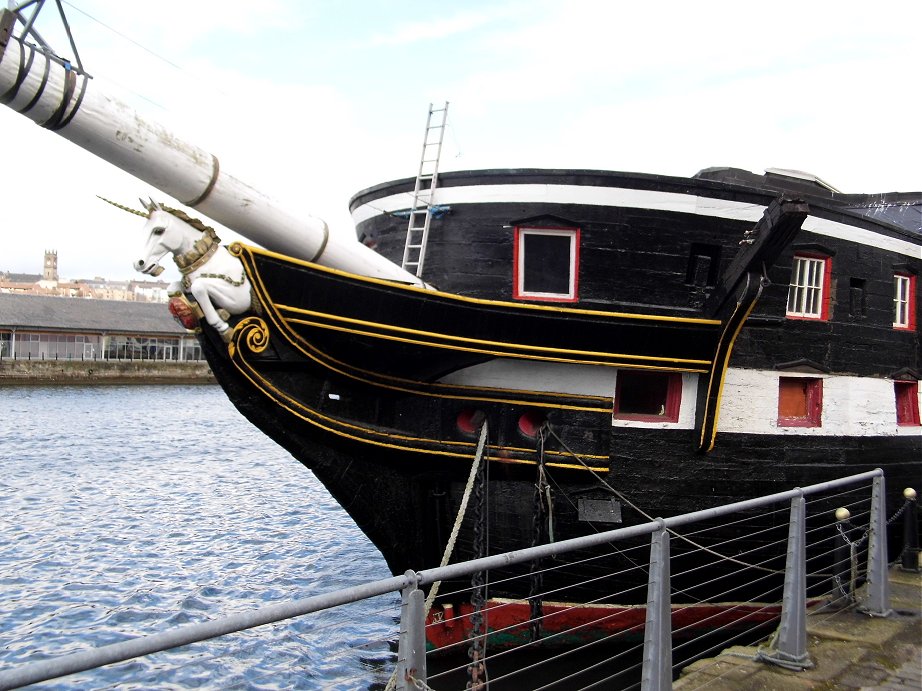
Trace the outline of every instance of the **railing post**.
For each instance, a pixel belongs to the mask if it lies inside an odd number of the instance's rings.
[[[425,635],[425,609],[424,594],[417,586],[417,573],[410,569],[405,574],[412,582],[401,591],[401,612],[396,681],[396,689],[403,690],[416,688],[413,681],[427,683]]]
[[[806,648],[806,583],[805,500],[802,495],[791,500],[791,508],[781,616],[778,632],[771,649],[758,652],[758,659],[790,669],[800,671],[814,667]]]
[[[919,544],[917,494],[913,488],[906,488],[903,493],[906,503],[904,513],[904,526],[903,535],[904,539],[901,562],[901,569],[919,573]]]
[[[866,613],[877,616],[888,616],[891,612],[890,603],[887,540],[886,529],[887,525],[885,501],[885,478],[881,475],[873,479],[870,516],[867,575],[867,598],[862,608]]]
[[[665,691],[672,688],[672,658],[670,549],[669,534],[662,519],[658,519],[662,528],[652,533],[644,641],[644,649],[641,687],[642,691]]]

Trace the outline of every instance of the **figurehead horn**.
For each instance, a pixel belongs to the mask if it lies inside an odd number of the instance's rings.
[[[149,218],[150,211],[144,212],[140,211],[123,205],[108,199],[99,195],[95,195],[100,199],[120,209],[125,211],[145,218]]]

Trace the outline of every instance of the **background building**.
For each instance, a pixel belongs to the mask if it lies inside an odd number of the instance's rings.
[[[165,281],[148,280],[110,281],[104,278],[61,280],[58,268],[58,256],[56,250],[45,250],[41,274],[16,273],[0,271],[0,294],[25,294],[94,299],[164,303],[168,301],[167,289],[169,284]]]
[[[0,358],[44,360],[141,360],[190,361],[203,359],[201,349],[194,336],[175,321],[164,304],[108,300],[82,300],[36,295],[0,293]]]

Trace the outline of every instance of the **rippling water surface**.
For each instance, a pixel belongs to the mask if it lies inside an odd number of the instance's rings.
[[[381,556],[309,471],[240,416],[216,386],[110,386],[50,388],[0,388],[0,669],[270,604],[322,593],[390,576]],[[389,596],[280,623],[46,683],[50,688],[316,688],[365,689],[384,683],[394,662],[386,641],[396,636],[397,596]]]

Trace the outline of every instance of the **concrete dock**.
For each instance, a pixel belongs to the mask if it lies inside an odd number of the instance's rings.
[[[33,360],[2,358],[0,362],[0,386],[91,384],[213,384],[217,383],[206,361],[122,360],[53,360]]]
[[[700,688],[711,690],[740,690],[801,691],[805,689],[841,690],[922,690],[922,574],[893,567],[890,572],[890,605],[892,612],[888,617],[872,617],[853,607],[832,611],[828,609],[810,613],[807,618],[807,651],[814,666],[804,671],[794,671],[756,660],[757,646],[737,646],[725,650],[716,657],[699,660],[686,668],[672,688],[687,691]]]

